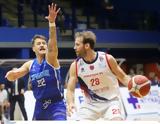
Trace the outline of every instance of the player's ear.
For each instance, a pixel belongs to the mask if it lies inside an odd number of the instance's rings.
[[[86,43],[85,46],[86,49],[90,48],[90,44],[88,43]]]
[[[33,45],[32,49],[35,53],[35,47]]]

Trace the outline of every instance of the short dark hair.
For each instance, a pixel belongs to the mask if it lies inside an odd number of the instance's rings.
[[[42,35],[37,34],[35,35],[34,35],[31,41],[32,46],[34,46],[35,40],[38,38],[42,39],[46,41],[48,39],[46,37]]]
[[[83,44],[89,43],[91,48],[91,49],[95,49],[94,48],[96,41],[96,35],[91,31],[81,31],[83,32],[78,32],[75,34],[75,38],[80,37],[84,38],[83,39]]]

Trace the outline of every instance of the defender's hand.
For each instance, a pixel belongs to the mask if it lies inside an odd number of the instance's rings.
[[[49,5],[48,6],[49,15],[45,17],[50,23],[54,23],[56,19],[57,15],[60,10],[60,8],[57,9],[57,5],[52,3],[53,4]]]
[[[5,76],[5,78],[6,78],[10,81],[15,81],[16,79],[16,78],[14,74],[14,70],[10,70],[12,71],[8,71]]]

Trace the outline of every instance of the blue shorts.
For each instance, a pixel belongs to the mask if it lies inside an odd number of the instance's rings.
[[[52,102],[52,100],[50,99],[48,99],[44,101],[38,101],[37,99],[35,106],[34,114],[33,116],[33,120],[65,120],[67,119],[66,112],[66,106],[64,100],[63,100],[56,102]]]

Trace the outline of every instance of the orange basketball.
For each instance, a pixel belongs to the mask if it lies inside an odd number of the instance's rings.
[[[151,81],[146,77],[142,75],[136,75],[132,77],[128,84],[128,89],[131,94],[136,97],[141,98],[145,96],[149,93],[151,86]]]

